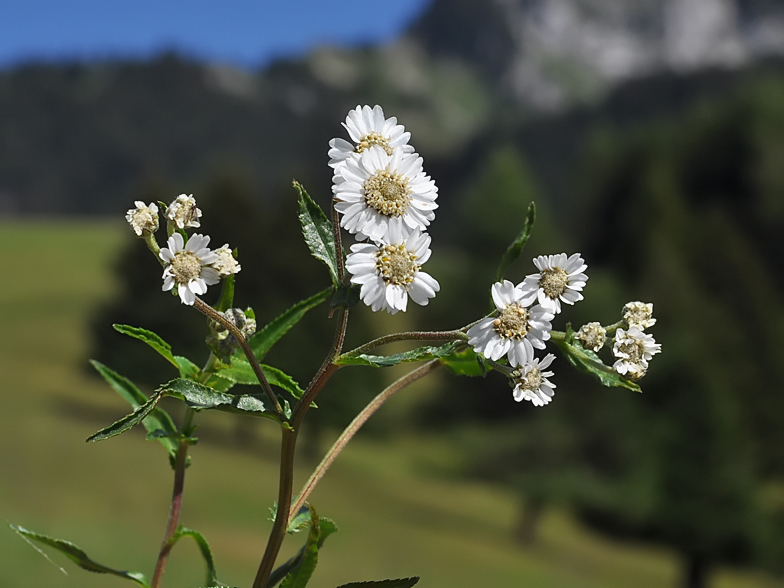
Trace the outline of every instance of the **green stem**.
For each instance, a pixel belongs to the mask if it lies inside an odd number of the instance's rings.
[[[342,355],[345,357],[355,356],[366,352],[375,348],[389,343],[403,341],[448,341],[459,340],[468,341],[468,336],[462,330],[440,331],[415,331],[396,333],[377,338],[350,351]]]
[[[178,527],[183,497],[185,472],[187,463],[187,454],[190,443],[187,437],[182,437],[179,442],[176,458],[174,484],[167,526],[161,546],[150,588],[159,588],[164,574],[170,552],[174,544],[172,540]],[[195,413],[194,409],[188,407],[181,431],[185,436],[191,428],[193,417]]]
[[[338,456],[357,432],[368,420],[392,395],[438,368],[441,364],[437,358],[426,363],[402,377],[389,386],[380,393],[361,411],[341,434],[319,464],[301,490],[289,513],[289,522],[300,510],[315,487]]]
[[[271,401],[274,408],[280,419],[284,420],[284,413],[279,403],[277,398],[263,372],[259,363],[242,332],[230,321],[221,313],[217,311],[197,297],[193,307],[209,318],[219,323],[231,332],[244,352],[261,386]]]
[[[273,527],[252,588],[266,588],[286,532],[291,509],[296,441],[300,425],[309,407],[320,391],[332,375],[339,367],[335,362],[340,355],[346,332],[348,317],[348,308],[338,308],[338,322],[332,346],[323,363],[295,407],[290,423],[282,422],[281,459],[277,511]]]

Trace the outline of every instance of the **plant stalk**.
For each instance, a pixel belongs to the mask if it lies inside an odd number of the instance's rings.
[[[289,522],[300,510],[315,487],[338,456],[357,432],[378,409],[395,393],[435,370],[441,365],[438,359],[434,359],[413,370],[390,385],[375,397],[354,419],[340,435],[303,487],[289,512]]]
[[[468,337],[463,330],[453,330],[449,331],[415,331],[396,333],[380,337],[362,345],[344,354],[346,357],[359,355],[378,347],[389,343],[403,341],[449,341],[460,340],[467,341]]]
[[[294,409],[290,423],[282,422],[281,460],[277,512],[267,545],[252,588],[266,588],[286,532],[290,513],[293,489],[294,462],[296,443],[299,427],[309,407],[320,391],[332,375],[340,367],[334,363],[340,353],[344,341],[348,318],[348,308],[338,308],[338,322],[333,343],[327,356]]]
[[[150,588],[159,588],[164,574],[170,552],[174,544],[172,540],[177,530],[183,497],[185,472],[187,461],[187,454],[190,441],[182,437],[179,442],[175,464],[175,476],[169,515],[166,529],[159,553]],[[190,429],[195,411],[188,407],[182,429],[185,434]]]
[[[246,356],[256,376],[264,391],[269,398],[277,414],[284,421],[284,414],[279,402],[263,372],[259,363],[242,332],[230,321],[222,314],[217,311],[197,297],[193,307],[209,318],[219,323],[231,332],[238,342]]]

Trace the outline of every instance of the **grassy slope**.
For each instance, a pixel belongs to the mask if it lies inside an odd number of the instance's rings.
[[[104,384],[85,375],[86,322],[93,304],[112,293],[110,259],[128,233],[117,223],[0,223],[0,255],[4,287],[0,289],[0,370],[3,404],[0,414],[0,519],[73,541],[99,561],[112,566],[150,573],[167,513],[171,473],[161,448],[134,432],[102,443],[86,445],[82,440],[111,419],[122,415],[127,408]],[[428,447],[434,460],[449,447],[443,442],[405,439],[387,445],[360,440],[342,457],[312,497],[320,513],[336,519],[342,531],[328,540],[312,586],[330,588],[349,581],[421,574],[423,587],[504,586],[592,588],[674,586],[678,561],[667,551],[614,544],[576,527],[563,512],[550,512],[543,522],[541,543],[530,551],[521,550],[508,539],[514,523],[516,500],[500,489],[476,484],[455,484],[429,478],[416,469],[413,457]],[[228,451],[204,442],[193,449],[194,464],[188,473],[183,523],[204,533],[213,545],[223,580],[239,586],[250,585],[268,529],[267,510],[275,494],[275,426],[265,423],[261,437],[268,439],[266,457]],[[86,573],[53,556],[69,573],[64,576],[9,530],[0,530],[0,586],[105,587],[131,585],[121,579]],[[175,552],[167,576],[166,586],[201,586],[201,569],[194,546],[182,543]],[[716,587],[771,587],[784,585],[762,575],[724,570],[716,577]],[[213,434],[232,431],[231,416],[210,414],[199,417]],[[73,411],[78,404],[98,410]],[[295,541],[287,542],[287,553],[296,549]],[[161,305],[176,301],[162,295]]]

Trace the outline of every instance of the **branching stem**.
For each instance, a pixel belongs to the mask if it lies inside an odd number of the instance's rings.
[[[229,320],[221,313],[217,311],[197,297],[193,307],[209,318],[219,323],[231,332],[238,342],[246,356],[260,384],[272,403],[273,407],[280,418],[284,421],[284,414],[279,402],[263,372],[257,359],[246,339],[240,330]]]
[[[293,489],[294,461],[296,443],[299,427],[309,407],[320,391],[332,375],[340,367],[334,363],[339,356],[344,341],[348,318],[348,309],[341,307],[338,311],[338,322],[333,343],[327,356],[296,406],[290,421],[282,423],[281,460],[278,499],[276,517],[252,588],[266,588],[288,527]]]
[[[289,519],[289,525],[291,520],[305,503],[310,494],[332,464],[356,433],[379,408],[395,393],[435,370],[442,364],[436,359],[426,363],[397,380],[380,393],[361,411],[341,434],[319,464],[303,487],[290,510]]]

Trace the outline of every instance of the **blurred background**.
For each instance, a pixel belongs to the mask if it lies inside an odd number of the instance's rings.
[[[585,300],[559,315],[554,328],[594,321],[614,323],[627,300],[653,302],[657,325],[650,330],[663,345],[638,393],[601,387],[555,360],[557,395],[546,408],[516,403],[499,374],[469,380],[438,373],[391,399],[323,480],[312,500],[321,515],[335,519],[342,531],[327,541],[312,586],[328,588],[350,581],[422,575],[421,587],[492,586],[573,587],[784,587],[784,110],[784,3],[780,0],[409,0],[391,3],[318,2],[30,2],[0,7],[0,383],[0,517],[10,522],[74,542],[106,566],[152,572],[172,489],[167,455],[137,431],[89,446],[82,439],[128,412],[124,402],[89,371],[88,357],[102,361],[148,391],[176,374],[148,348],[113,331],[112,322],[144,327],[160,333],[178,353],[203,362],[205,324],[194,312],[160,293],[160,268],[122,219],[134,200],[157,201],[193,193],[204,212],[202,228],[214,242],[240,248],[236,304],[253,306],[262,325],[295,302],[329,285],[329,278],[301,241],[291,180],[297,178],[326,209],[332,192],[326,151],[350,107],[378,104],[405,126],[441,193],[428,270],[443,288],[429,306],[391,317],[356,308],[349,329],[349,346],[383,333],[414,328],[455,329],[483,315],[499,258],[520,227],[530,200],[539,207],[534,236],[510,278],[533,272],[532,255],[580,252],[590,267]],[[277,480],[277,429],[271,422],[244,423],[229,415],[202,414],[187,483],[182,523],[205,534],[215,550],[220,578],[237,587],[251,584],[266,539]],[[306,420],[296,487],[357,410],[400,372],[357,368],[337,373]],[[0,586],[122,586],[123,580],[85,573],[54,555],[67,577],[7,529],[0,532]],[[273,350],[268,361],[306,383],[327,350],[333,326],[319,307]],[[168,586],[201,586],[197,549],[184,542],[176,548],[166,580]]]

